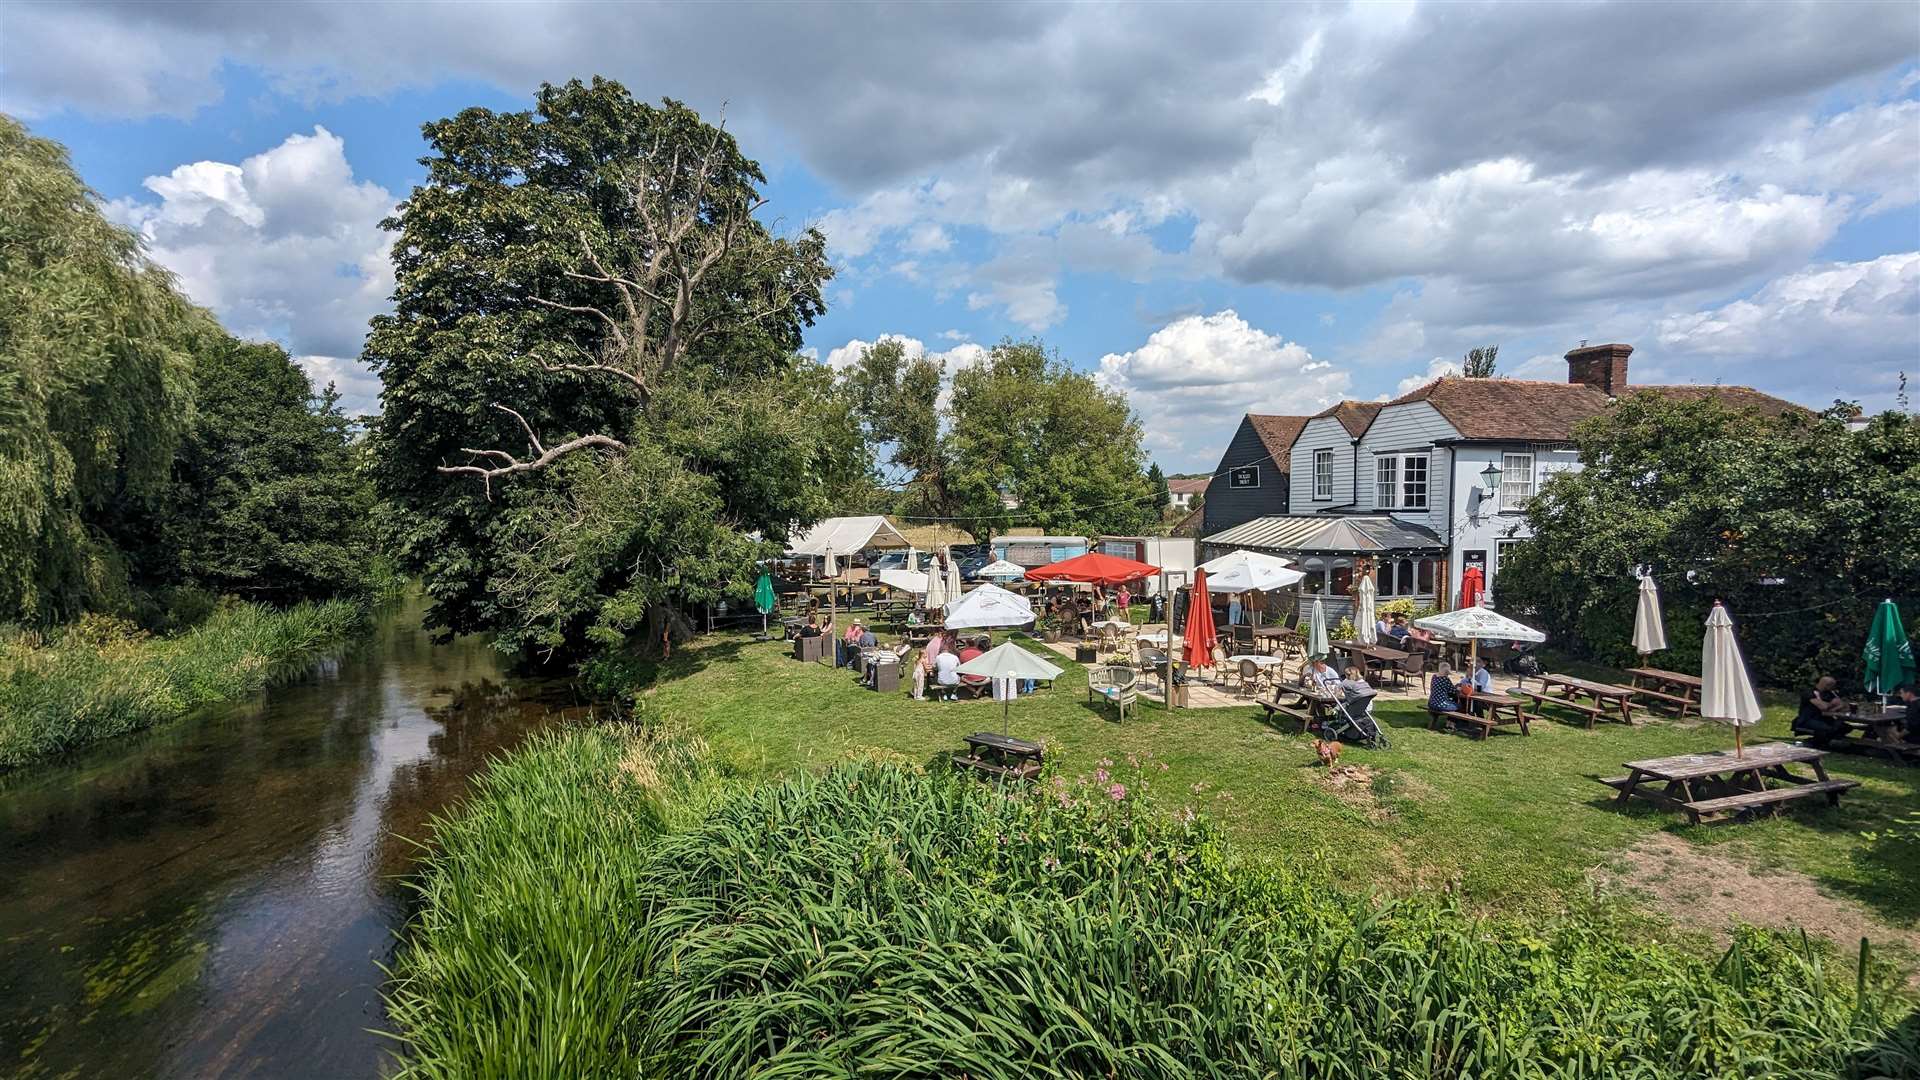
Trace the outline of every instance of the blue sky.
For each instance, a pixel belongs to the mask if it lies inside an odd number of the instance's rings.
[[[1635,382],[1741,382],[1818,406],[1839,397],[1890,407],[1901,370],[1920,375],[1920,29],[1909,5],[1376,5],[1299,7],[1095,5],[265,5],[12,5],[0,41],[0,107],[68,146],[81,173],[193,295],[239,333],[278,339],[360,409],[377,408],[377,383],[357,366],[358,336],[391,287],[378,220],[421,177],[419,125],[469,106],[524,109],[539,81],[606,74],[644,97],[676,96],[727,122],[770,175],[768,212],[784,228],[820,225],[840,272],[808,345],[821,362],[841,362],[880,335],[900,335],[960,366],[1000,338],[1035,336],[1129,395],[1169,469],[1210,467],[1241,411],[1309,413],[1342,397],[1375,398],[1416,386],[1474,345],[1499,344],[1508,375],[1564,379],[1560,354],[1584,339],[1632,342]]]

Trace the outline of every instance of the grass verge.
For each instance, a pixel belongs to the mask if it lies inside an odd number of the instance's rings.
[[[495,768],[465,811],[443,824],[422,890],[424,907],[398,967],[392,1005],[412,1076],[949,1076],[996,1077],[1841,1076],[1910,1075],[1920,1061],[1906,1002],[1883,989],[1869,970],[1793,938],[1743,929],[1718,959],[1648,940],[1628,917],[1602,906],[1524,919],[1475,917],[1445,893],[1353,893],[1290,859],[1245,860],[1208,818],[1157,806],[1151,790],[1171,773],[1150,758],[1010,794],[896,759],[852,761],[711,797],[696,746],[578,730],[540,741]]]
[[[90,615],[46,637],[24,632],[0,634],[0,771],[75,751],[97,742],[170,721],[204,705],[234,700],[301,673],[317,655],[340,644],[365,623],[366,609],[349,601],[328,601],[278,609],[243,603],[222,605],[192,630],[166,638],[154,638],[119,620]]]

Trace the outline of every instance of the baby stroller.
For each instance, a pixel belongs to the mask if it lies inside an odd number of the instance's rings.
[[[1322,722],[1322,737],[1351,744],[1358,744],[1370,749],[1384,750],[1389,748],[1388,737],[1373,716],[1372,709],[1375,693],[1346,695],[1335,705],[1332,715]]]

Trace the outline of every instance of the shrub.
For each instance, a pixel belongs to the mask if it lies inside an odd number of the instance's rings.
[[[221,606],[195,628],[173,638],[153,638],[127,621],[89,614],[47,637],[17,631],[0,638],[0,768],[16,767],[171,720],[203,705],[237,699],[303,672],[316,656],[344,640],[364,621],[364,611],[353,603],[332,601],[277,610],[259,605],[234,603]]]

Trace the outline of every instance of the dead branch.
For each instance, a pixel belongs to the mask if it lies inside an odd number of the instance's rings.
[[[531,448],[536,456],[530,459],[520,459],[504,451],[493,449],[461,448],[461,452],[478,459],[502,463],[493,465],[470,464],[451,466],[438,466],[436,471],[447,474],[470,474],[480,477],[490,501],[492,479],[543,468],[561,456],[589,446],[600,446],[624,453],[628,448],[623,442],[601,434],[584,435],[549,448],[544,446],[522,414],[509,407],[494,403],[490,407],[514,417],[527,437]]]

